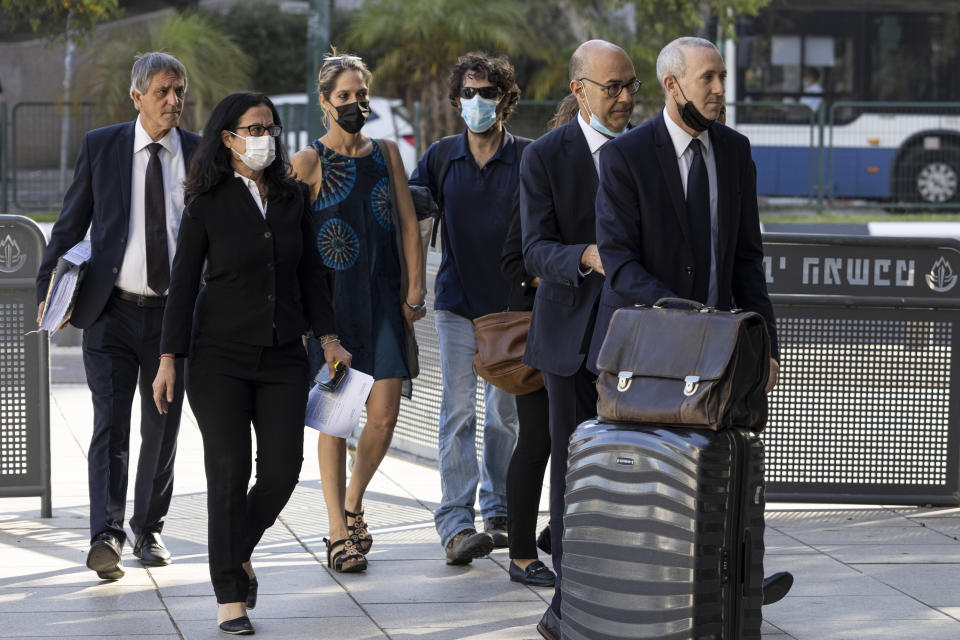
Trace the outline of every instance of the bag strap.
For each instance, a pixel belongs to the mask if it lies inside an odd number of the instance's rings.
[[[392,160],[384,139],[375,139],[374,143],[378,145],[387,170],[393,222],[395,226],[395,237],[400,265],[401,292],[405,295],[408,287],[408,280],[409,276],[405,259],[399,215],[397,188]],[[426,270],[422,268],[424,290],[426,290]]]
[[[438,215],[432,230],[430,246],[435,248],[439,228],[443,218],[444,199],[443,192],[443,186],[452,162],[451,157],[454,145],[461,134],[456,134],[439,139],[437,146],[431,159],[430,172],[434,180],[433,191],[438,207]]]

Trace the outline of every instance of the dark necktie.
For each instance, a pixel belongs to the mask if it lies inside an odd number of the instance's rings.
[[[148,145],[150,156],[146,172],[144,209],[145,213],[145,229],[147,280],[149,287],[158,295],[164,294],[168,288],[170,274],[162,167],[158,154],[163,147],[155,142]]]
[[[694,276],[692,296],[695,300],[706,304],[709,287],[711,250],[711,240],[709,184],[707,171],[700,140],[694,138],[689,147],[693,152],[693,158],[687,181],[687,207],[694,261]]]

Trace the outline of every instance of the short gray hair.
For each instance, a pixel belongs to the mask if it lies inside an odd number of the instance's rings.
[[[668,74],[680,79],[685,75],[686,67],[684,50],[688,48],[709,48],[715,50],[719,56],[721,54],[713,42],[699,37],[682,37],[674,40],[666,45],[660,52],[657,59],[656,67],[658,82],[663,89],[663,80]]]
[[[146,93],[154,75],[161,72],[170,71],[177,75],[183,82],[185,91],[187,86],[187,73],[183,64],[176,58],[168,54],[160,52],[148,52],[137,56],[132,68],[130,91],[136,91],[142,95]]]

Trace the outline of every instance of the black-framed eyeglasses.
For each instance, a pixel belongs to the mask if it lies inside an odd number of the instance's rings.
[[[279,136],[282,131],[282,127],[279,125],[269,125],[269,126],[258,123],[256,123],[249,125],[235,127],[238,129],[247,129],[251,136],[258,137],[262,135],[265,131],[269,133],[270,136],[274,137]]]
[[[604,89],[608,97],[613,98],[617,98],[625,87],[630,95],[634,95],[638,92],[642,85],[641,81],[635,78],[624,83],[616,82],[606,85],[600,83],[585,77],[577,79],[581,82],[585,80]]]
[[[462,87],[460,90],[460,97],[467,100],[472,99],[475,95],[479,94],[482,98],[490,100],[497,100],[501,95],[499,87],[494,86],[487,86],[483,87]]]

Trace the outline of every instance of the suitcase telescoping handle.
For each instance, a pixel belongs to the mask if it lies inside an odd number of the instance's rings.
[[[696,301],[682,298],[672,297],[665,297],[660,299],[654,304],[654,308],[660,308],[669,307],[689,309],[694,311],[707,312],[713,311],[713,309],[703,304]]]

